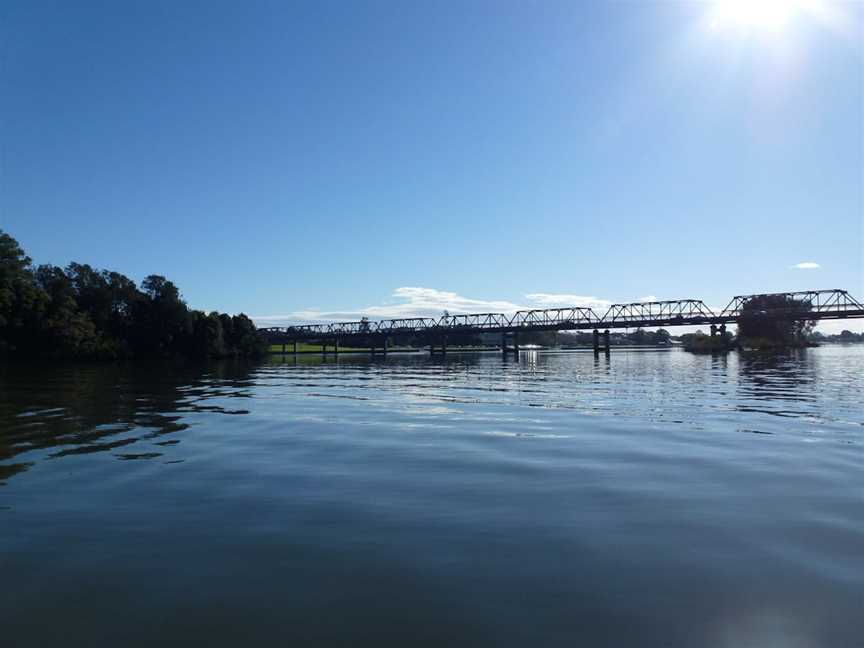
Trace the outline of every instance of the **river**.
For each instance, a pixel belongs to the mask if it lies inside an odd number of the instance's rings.
[[[679,350],[613,350],[609,357],[579,352],[523,353],[518,361],[495,354],[427,356],[273,358],[258,364],[228,363],[196,368],[80,365],[0,366],[0,640],[4,646],[466,646],[849,647],[860,644],[864,606],[864,346],[826,346],[777,355],[695,356]]]

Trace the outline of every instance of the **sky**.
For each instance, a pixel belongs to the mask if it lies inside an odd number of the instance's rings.
[[[56,2],[5,0],[0,10],[0,227],[18,239],[36,263],[86,262],[140,279],[158,273],[174,281],[191,307],[252,315],[260,324],[490,311],[529,307],[694,298],[721,309],[734,294],[843,287],[864,301],[864,5],[813,0],[749,0],[745,2],[335,2]],[[864,330],[864,323],[842,322],[842,328]]]

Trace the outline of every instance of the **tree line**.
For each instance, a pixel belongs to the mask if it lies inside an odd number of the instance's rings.
[[[255,356],[264,352],[265,348],[252,321],[244,314],[233,316],[216,312],[207,313],[189,308],[183,300],[177,286],[163,276],[150,274],[138,287],[133,280],[117,272],[95,269],[86,264],[72,263],[65,268],[49,265],[35,266],[15,239],[0,229],[0,357],[30,357],[39,356],[68,359],[106,359],[179,357],[193,359],[233,356]]]

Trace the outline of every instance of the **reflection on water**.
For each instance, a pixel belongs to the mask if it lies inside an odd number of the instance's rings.
[[[332,645],[470,645],[845,646],[857,643],[864,569],[861,473],[863,348],[826,347],[779,354],[692,355],[677,351],[619,351],[609,355],[527,352],[517,359],[488,355],[277,358],[258,365],[227,363],[205,367],[0,366],[0,561],[5,587],[0,590],[0,622],[8,645],[230,645],[260,642]]]
[[[22,453],[33,454],[37,451],[52,450],[38,455],[43,459],[55,459],[67,456],[108,451],[144,443],[151,447],[179,443],[179,439],[163,442],[160,437],[186,430],[190,425],[182,421],[184,412],[207,411],[240,415],[249,411],[208,404],[207,399],[220,397],[239,398],[250,397],[249,388],[253,386],[249,367],[223,364],[212,367],[208,372],[183,367],[141,368],[96,365],[47,367],[9,366],[3,368],[0,380],[0,422],[3,432],[0,436],[0,459],[11,459]],[[0,464],[0,478],[26,470],[33,462]],[[115,454],[119,459],[161,457],[161,452]]]

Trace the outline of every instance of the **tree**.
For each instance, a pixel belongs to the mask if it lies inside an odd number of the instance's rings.
[[[812,308],[811,302],[780,294],[782,295],[758,295],[750,298],[742,304],[740,315],[737,322],[739,341],[746,346],[800,346],[805,344],[808,336],[815,326],[815,321],[807,320],[806,316]]]
[[[649,343],[650,336],[645,330],[641,328],[637,328],[636,330],[628,335],[629,341],[635,344],[641,345]]]
[[[16,240],[0,229],[0,354],[33,345],[37,335],[39,322],[47,304],[48,298],[36,285],[31,265],[32,261],[24,252]]]
[[[141,285],[145,298],[138,305],[136,316],[136,341],[137,351],[151,354],[166,355],[182,353],[184,338],[193,339],[193,322],[175,284],[160,275],[150,275],[144,279]]]
[[[656,331],[652,334],[652,342],[655,344],[669,344],[671,338],[671,334],[666,330],[661,328]]]
[[[246,315],[231,316],[214,312],[208,314],[188,309],[176,285],[161,275],[149,275],[138,290],[134,282],[120,273],[95,269],[87,264],[71,263],[65,269],[49,264],[33,269],[31,260],[12,237],[0,230],[0,354],[39,355],[74,358],[114,358],[130,356],[145,358],[179,356],[203,358],[228,355],[259,355],[266,348],[253,323]]]
[[[35,270],[35,278],[38,285],[47,297],[47,303],[41,318],[39,328],[39,346],[35,349],[48,355],[68,358],[101,355],[104,350],[104,344],[90,315],[79,308],[75,286],[72,280],[61,267],[42,265]]]

